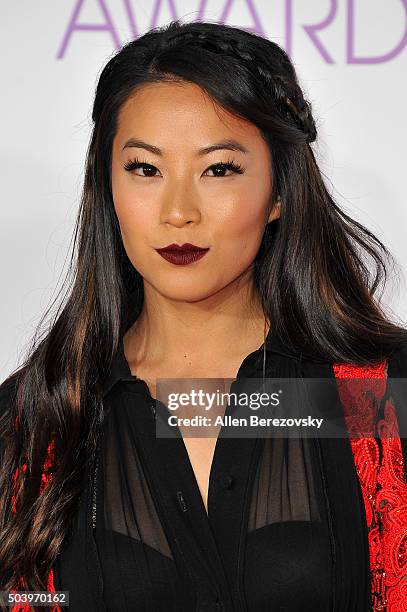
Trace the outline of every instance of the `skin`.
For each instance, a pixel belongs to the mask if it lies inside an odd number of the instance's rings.
[[[252,267],[267,223],[280,216],[280,202],[272,208],[271,197],[272,180],[270,151],[256,126],[225,111],[194,83],[167,82],[144,85],[123,104],[119,114],[112,154],[112,195],[124,245],[129,258],[144,279],[144,309],[124,338],[125,354],[132,372],[146,381],[154,398],[156,378],[235,378],[243,358],[261,346],[264,339],[265,323],[259,299],[253,290]],[[206,508],[208,479],[215,440],[206,438],[184,438]],[[203,258],[187,266],[177,266],[168,262],[154,250],[174,242],[180,244],[187,242],[210,249]],[[248,151],[217,150],[199,157],[196,150],[227,139],[238,140]],[[161,149],[162,156],[137,147],[123,147],[129,139],[139,139]],[[243,174],[218,169],[213,165],[232,161],[242,166]],[[149,165],[128,172],[123,166],[136,158]]]

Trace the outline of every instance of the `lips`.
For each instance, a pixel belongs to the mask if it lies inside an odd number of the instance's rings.
[[[202,258],[210,248],[203,248],[189,243],[185,243],[182,245],[178,245],[174,243],[160,249],[156,249],[161,256],[168,261],[176,265],[188,265]]]
[[[190,252],[195,251],[208,250],[208,249],[200,247],[197,246],[190,243],[185,243],[181,245],[175,244],[177,243],[173,243],[161,249],[156,249],[160,252],[175,251],[186,251]]]

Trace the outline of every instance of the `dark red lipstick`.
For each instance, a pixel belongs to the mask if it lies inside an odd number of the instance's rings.
[[[173,243],[161,249],[155,249],[159,254],[168,261],[176,265],[187,265],[192,263],[203,257],[210,248],[202,248],[189,243],[185,243],[180,245]]]

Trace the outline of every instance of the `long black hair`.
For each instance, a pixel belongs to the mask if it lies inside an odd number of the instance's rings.
[[[98,79],[92,117],[94,125],[87,154],[83,192],[75,231],[69,279],[65,296],[42,337],[34,341],[25,362],[3,383],[0,392],[11,390],[0,433],[4,446],[0,479],[1,502],[0,515],[0,590],[16,589],[18,577],[23,576],[26,590],[46,590],[46,580],[76,509],[84,464],[93,461],[102,384],[120,340],[128,314],[130,294],[137,296],[137,316],[143,305],[143,281],[125,253],[112,199],[111,182],[112,145],[119,111],[128,97],[144,84],[176,79],[197,84],[222,107],[257,126],[269,145],[272,162],[272,206],[281,201],[281,217],[267,225],[254,265],[254,283],[273,329],[289,346],[315,354],[328,361],[373,364],[392,352],[394,345],[407,337],[407,330],[386,315],[375,294],[386,283],[386,268],[391,255],[376,236],[340,209],[326,189],[311,146],[318,135],[310,103],[305,99],[294,68],[286,52],[274,42],[235,27],[207,22],[182,23],[178,20],[152,30],[127,44],[107,62]],[[51,439],[55,450],[52,478],[44,492],[40,491],[42,469]],[[15,505],[16,511],[12,512],[13,474],[20,467]]]

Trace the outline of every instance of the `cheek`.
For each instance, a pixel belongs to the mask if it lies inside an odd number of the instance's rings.
[[[112,180],[112,194],[115,211],[118,219],[122,236],[126,249],[135,248],[145,240],[148,234],[149,228],[153,226],[153,207],[146,205],[146,199],[129,186],[129,181],[122,178],[115,179],[113,175]]]
[[[131,219],[134,209],[135,199],[126,176],[121,173],[113,173],[112,178],[112,194],[115,210],[120,222],[124,225]]]
[[[231,256],[236,257],[240,260],[252,257],[254,258],[260,245],[265,228],[266,202],[257,202],[248,197],[247,199],[238,201],[224,210],[216,225],[216,242],[220,245],[221,249],[228,252]]]

